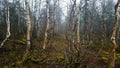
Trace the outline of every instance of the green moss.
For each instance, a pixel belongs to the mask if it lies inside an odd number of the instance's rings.
[[[58,58],[57,56],[57,61],[60,62],[65,59],[63,58],[65,57],[60,56]]]
[[[64,56],[60,54],[57,54],[57,58],[56,56],[57,60],[58,65],[59,64],[63,64],[65,59],[64,60]]]
[[[16,57],[16,53],[14,52],[10,52],[8,56],[10,58],[15,58]]]
[[[109,52],[105,51],[103,51],[103,54],[108,55],[109,55]]]
[[[25,45],[26,43],[26,39],[23,38],[19,40],[14,41],[18,44],[22,44]]]
[[[22,58],[23,61],[27,60],[28,56],[26,53]]]
[[[10,68],[7,66],[3,66],[3,68]]]
[[[36,63],[42,61],[40,59],[36,59],[32,56],[29,56],[29,58],[31,61]]]
[[[117,58],[118,59],[120,59],[120,53],[116,54]]]
[[[31,51],[34,53],[40,52],[38,51],[40,50],[35,49]]]
[[[108,60],[108,58],[104,56],[102,56],[101,59],[105,62],[109,61]]]

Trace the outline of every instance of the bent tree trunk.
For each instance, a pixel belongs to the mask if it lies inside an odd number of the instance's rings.
[[[115,39],[116,39],[115,36],[116,38],[116,33],[118,25],[118,17],[119,19],[118,14],[118,8],[120,1],[120,0],[118,0],[115,6],[115,20],[113,29],[111,38],[112,48],[111,57],[110,64],[109,68],[115,68],[115,63],[116,55],[115,57],[116,53],[115,51],[117,47],[117,45]]]
[[[11,35],[10,30],[10,23],[9,14],[10,16],[9,9],[9,5],[7,8],[6,18],[7,30],[6,38],[3,40],[0,46],[0,49],[8,39],[10,36]]]

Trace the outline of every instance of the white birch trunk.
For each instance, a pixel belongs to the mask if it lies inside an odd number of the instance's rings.
[[[80,43],[80,13],[76,16],[78,16],[77,27],[77,43]]]
[[[30,12],[29,5],[27,0],[25,0],[26,12],[27,19],[26,24],[27,22],[27,41],[26,54],[28,54],[30,48],[31,42],[30,43],[31,30],[31,25]]]
[[[9,9],[9,5],[7,8],[6,18],[8,19],[6,19],[7,27],[7,32],[6,37],[2,42],[0,46],[0,49],[8,39],[10,36],[11,35],[10,30],[10,23],[9,14],[10,16]]]
[[[111,38],[112,48],[110,61],[110,65],[109,68],[115,68],[115,64],[116,54],[116,50],[117,46],[116,41],[116,33],[118,25],[119,15],[118,17],[119,14],[118,9],[120,1],[120,0],[118,0],[115,6],[115,20],[114,24]]]
[[[43,45],[43,49],[47,48],[46,47],[47,39],[49,26],[49,20],[50,22],[49,18],[50,20],[49,15],[49,6],[48,1],[50,0],[46,0],[46,6],[47,16],[47,20],[46,24],[45,33]]]

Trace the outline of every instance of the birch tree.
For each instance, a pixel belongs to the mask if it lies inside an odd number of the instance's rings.
[[[77,27],[77,43],[80,43],[80,13],[79,11],[77,18],[78,16]]]
[[[46,47],[47,39],[49,26],[50,17],[49,16],[49,0],[46,0],[46,5],[47,17],[46,25],[45,29],[44,38],[43,45],[43,49],[47,48]]]
[[[25,0],[26,13],[27,19],[26,23],[27,25],[27,43],[26,52],[26,56],[29,52],[29,51],[31,44],[30,40],[32,39],[30,39],[31,33],[31,24],[30,13],[30,9],[29,4],[27,0]]]
[[[8,39],[10,36],[11,35],[10,30],[10,18],[9,20],[10,15],[9,10],[9,6],[7,6],[6,10],[7,8],[6,12],[7,10],[6,16],[6,20],[7,28],[7,32],[6,37],[2,42],[0,46],[0,49]]]
[[[57,9],[56,5],[57,7],[56,3],[57,5],[57,0],[54,0],[54,32],[57,33],[58,32],[58,28],[57,15],[57,10],[55,9]]]
[[[83,7],[84,13],[84,32],[85,36],[84,40],[88,40],[89,39],[88,32],[89,32],[88,29],[88,23],[89,25],[88,20],[88,4],[89,6],[88,1],[90,0],[85,0],[85,3]]]
[[[115,20],[113,28],[112,33],[111,39],[112,47],[111,55],[110,64],[109,68],[115,68],[115,63],[116,55],[116,51],[117,45],[115,39],[116,41],[116,33],[118,25],[119,15],[118,17],[119,14],[118,9],[120,1],[120,0],[118,0],[116,4],[114,10],[115,8]]]
[[[41,9],[41,0],[39,2],[39,6],[37,7],[39,7],[38,11],[39,17],[38,15],[37,27],[38,28],[37,31],[37,38],[40,38],[40,28],[41,16],[40,17]]]

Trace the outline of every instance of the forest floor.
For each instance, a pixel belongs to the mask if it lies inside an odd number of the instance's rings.
[[[50,39],[50,40],[47,45],[46,49],[42,49],[42,40],[41,42],[37,40],[32,41],[32,44],[30,50],[29,55],[25,61],[19,64],[19,63],[22,59],[25,52],[26,46],[25,40],[24,39],[14,40],[16,39],[7,41],[3,47],[1,48],[0,49],[0,68],[108,68],[110,56],[110,48],[108,48],[109,44],[107,43],[106,42],[103,46],[99,44],[101,43],[96,43],[89,45],[81,45],[82,47],[82,52],[78,50],[77,50],[73,47],[74,48],[70,48],[70,46],[66,40],[66,39],[58,37],[59,38]],[[120,52],[118,51],[116,55],[117,56],[116,61],[116,68],[119,68],[120,66]]]

